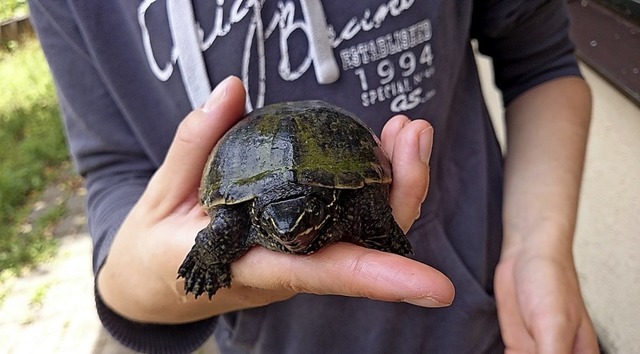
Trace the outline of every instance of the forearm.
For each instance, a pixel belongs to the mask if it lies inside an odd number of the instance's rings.
[[[581,78],[570,77],[551,81],[534,88],[519,97],[510,104],[506,113],[508,142],[505,169],[504,230],[503,257],[529,246],[541,251],[549,251],[555,254],[570,255],[571,251],[591,110],[591,96],[587,85]]]

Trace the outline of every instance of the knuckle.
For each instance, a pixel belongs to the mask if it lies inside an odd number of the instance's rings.
[[[552,315],[540,316],[535,323],[534,327],[537,333],[557,333],[568,330],[568,329],[573,327],[576,322],[574,318],[570,314],[562,312],[558,312]]]
[[[198,135],[199,131],[197,119],[198,118],[195,114],[191,114],[179,124],[176,134],[176,142],[180,144],[187,145],[193,145],[197,144],[199,140]]]

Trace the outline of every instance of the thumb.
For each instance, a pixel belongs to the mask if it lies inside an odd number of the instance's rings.
[[[259,247],[255,247],[231,265],[234,282],[253,288],[275,290],[289,289],[294,293],[310,293],[322,295],[338,295],[356,297],[364,297],[376,300],[397,302],[401,301],[424,307],[443,307],[452,303],[455,292],[453,285],[447,277],[435,269],[417,261],[398,255],[365,248],[349,243],[339,242],[323,248],[313,254],[305,256],[278,253]]]
[[[206,162],[212,149],[225,132],[241,119],[244,113],[245,90],[241,82],[237,77],[229,77],[218,84],[209,97],[203,108],[192,111],[180,124],[164,161],[154,175],[144,196],[151,204],[162,210],[169,212],[197,191]]]

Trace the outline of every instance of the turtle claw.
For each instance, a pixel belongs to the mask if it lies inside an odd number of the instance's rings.
[[[184,288],[186,293],[192,292],[196,298],[206,292],[210,300],[218,290],[223,287],[230,287],[231,283],[230,265],[225,263],[217,263],[206,265],[198,259],[197,253],[192,250],[187,256],[178,271],[178,278],[185,278],[185,283]]]
[[[250,225],[246,220],[247,206],[242,204],[226,206],[220,206],[213,210],[211,223],[197,234],[194,245],[185,258],[178,270],[178,278],[185,278],[184,288],[187,293],[191,292],[197,297],[206,292],[210,299],[221,288],[231,286],[231,271],[230,264],[238,258],[248,250],[248,246],[244,244],[243,235],[248,235]]]

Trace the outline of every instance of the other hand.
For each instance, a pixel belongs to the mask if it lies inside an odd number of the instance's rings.
[[[524,248],[516,250],[509,250],[504,253],[496,271],[495,285],[499,319],[506,353],[546,353],[550,354],[573,353],[598,353],[597,341],[594,329],[581,297],[577,275],[571,257],[559,255],[553,250],[548,252],[540,251],[534,252]]]

